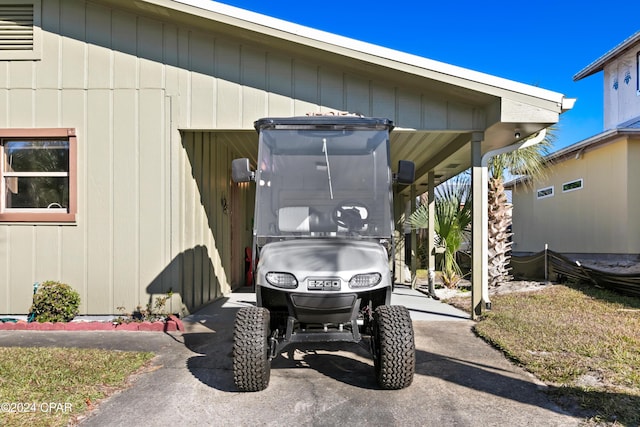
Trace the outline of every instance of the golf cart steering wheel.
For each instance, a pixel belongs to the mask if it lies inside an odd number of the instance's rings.
[[[370,211],[366,205],[360,201],[350,200],[346,200],[339,203],[334,209],[332,213],[332,218],[335,224],[350,231],[362,231],[368,223]]]

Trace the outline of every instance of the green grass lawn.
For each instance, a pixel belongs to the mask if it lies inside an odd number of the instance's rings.
[[[146,352],[125,352],[88,349],[52,348],[26,348],[0,347],[0,426],[64,426],[72,423],[100,400],[116,391],[127,387],[127,380],[131,375],[147,365],[154,354]]]
[[[492,296],[492,310],[482,317],[475,327],[475,333],[504,352],[506,356],[551,386],[550,393],[561,405],[577,405],[586,412],[592,421],[628,426],[638,426],[640,422],[640,299],[621,296],[615,293],[585,285],[571,284],[550,286],[540,291],[515,293]],[[457,298],[450,302],[468,311],[468,299]]]

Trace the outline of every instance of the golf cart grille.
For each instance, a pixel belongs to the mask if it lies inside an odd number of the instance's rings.
[[[305,323],[347,323],[352,319],[354,309],[357,299],[357,294],[316,294],[312,295],[306,294],[290,294],[291,305],[298,321]]]

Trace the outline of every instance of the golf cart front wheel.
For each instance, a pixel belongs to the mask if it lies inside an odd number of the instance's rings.
[[[269,384],[271,364],[269,356],[269,336],[270,312],[264,307],[243,307],[237,312],[235,320],[233,342],[233,367],[234,381],[239,391],[251,392],[265,390]]]
[[[374,312],[373,327],[373,351],[375,371],[378,384],[382,389],[401,389],[407,387],[412,383],[415,370],[415,347],[413,327],[409,312],[404,306],[378,306]]]

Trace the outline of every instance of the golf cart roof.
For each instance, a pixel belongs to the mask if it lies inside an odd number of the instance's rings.
[[[363,129],[392,130],[394,126],[392,120],[381,118],[373,118],[357,116],[297,116],[299,117],[277,118],[263,118],[254,122],[255,129],[259,132],[266,129],[302,129],[319,130],[321,129],[334,130],[344,129],[349,130]]]

